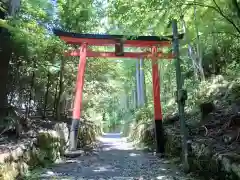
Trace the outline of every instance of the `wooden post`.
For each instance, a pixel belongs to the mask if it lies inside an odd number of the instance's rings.
[[[186,91],[182,88],[183,84],[183,80],[181,71],[180,58],[179,48],[178,35],[177,21],[175,20],[174,19],[172,23],[173,37],[173,52],[175,59],[176,75],[177,91],[177,95],[176,99],[178,104],[178,108],[179,114],[180,124],[182,140],[182,149],[183,155],[184,167],[185,171],[189,171],[188,156],[187,135],[187,133],[184,116],[184,110],[185,100],[187,99],[187,95]]]
[[[164,136],[162,120],[162,112],[160,98],[160,92],[159,77],[157,60],[156,58],[152,58],[152,72],[153,90],[154,108],[154,113],[155,131],[156,145],[156,149],[157,153],[164,153]],[[157,47],[153,47],[152,49],[152,53],[154,54],[157,53]]]
[[[77,148],[77,139],[78,135],[79,123],[81,116],[82,99],[82,95],[84,82],[84,76],[86,64],[86,54],[87,46],[86,44],[82,44],[80,50],[80,59],[79,63],[78,70],[76,85],[74,102],[73,106],[72,119],[72,123],[70,131],[69,150],[72,151],[76,150]]]

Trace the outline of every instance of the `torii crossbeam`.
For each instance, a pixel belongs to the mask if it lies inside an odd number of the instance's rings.
[[[152,60],[152,72],[153,88],[154,110],[154,115],[156,135],[157,152],[163,153],[164,149],[164,138],[162,120],[162,112],[160,98],[160,92],[159,77],[157,59],[174,59],[173,53],[165,54],[161,51],[161,47],[172,47],[172,42],[173,36],[166,36],[162,37],[154,36],[134,36],[112,35],[88,34],[82,34],[60,31],[62,30],[54,30],[54,34],[60,37],[60,39],[64,41],[68,44],[80,45],[80,49],[66,52],[66,56],[80,56],[80,61],[79,61],[77,78],[76,83],[76,87],[73,111],[72,116],[72,123],[70,135],[70,150],[76,150],[77,146],[77,136],[78,132],[79,122],[81,115],[82,94],[84,81],[84,75],[86,63],[86,57],[93,57],[116,58],[131,58],[138,59],[143,58]],[[98,52],[92,51],[89,47],[91,46],[115,46],[115,52]],[[144,48],[147,50],[143,52],[124,52],[124,47],[139,47]],[[178,35],[178,39],[182,39],[183,34]]]

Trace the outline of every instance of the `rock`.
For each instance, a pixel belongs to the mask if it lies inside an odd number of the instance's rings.
[[[191,149],[189,149],[189,156],[188,158],[191,171],[196,171],[202,176],[206,178],[204,179],[209,179],[209,177],[214,177],[214,179],[222,179],[231,180],[240,179],[240,154],[231,152],[226,153],[226,149],[222,146],[218,147],[218,142],[208,138],[204,139],[199,139],[199,137],[196,139],[195,137],[190,143]],[[178,157],[181,153],[181,139],[179,133],[176,129],[172,129],[172,131],[169,127],[166,131],[166,140],[167,138],[166,147],[166,153],[169,153],[174,156]]]
[[[26,152],[23,157],[24,161],[25,162],[31,167],[29,168],[34,168],[38,165],[40,161],[38,157],[39,151],[40,150],[35,147],[34,146],[31,150]]]
[[[67,123],[57,123],[56,125],[55,123],[54,129],[58,134],[60,137],[61,143],[62,148],[63,146],[63,150],[66,150],[68,145],[69,133],[69,131]]]
[[[236,163],[233,163],[232,166],[232,170],[235,174],[238,179],[240,178],[240,165]]]
[[[37,139],[37,146],[40,150],[38,154],[38,158],[40,159],[40,162],[44,163],[44,161],[47,161],[54,162],[58,159],[60,158],[60,153],[62,150],[61,144],[61,140],[60,136],[57,131],[51,130],[47,130],[49,131],[42,131],[38,134]]]
[[[235,153],[227,153],[220,156],[221,161],[220,159],[220,161],[222,168],[222,170],[226,172],[226,174],[230,175],[229,176],[229,179],[240,179],[240,155]]]
[[[0,108],[0,132],[1,134],[9,132],[12,133],[13,131],[17,138],[18,137],[20,136],[23,130],[23,128],[21,122],[20,123],[21,115],[17,112],[17,108],[16,108],[12,106],[7,106],[9,107]]]
[[[29,167],[25,162],[19,162],[18,165],[19,176],[22,177],[28,173]]]
[[[233,131],[232,132],[228,132],[225,134],[224,134],[222,138],[223,138],[223,142],[226,144],[230,144],[236,140],[238,135],[238,133]]]
[[[174,115],[171,114],[169,115],[168,115],[164,118],[163,122],[165,123],[163,124],[172,124],[177,121],[179,121],[179,115],[177,114],[172,114]]]
[[[97,127],[93,122],[89,121],[81,121],[81,123],[79,127],[78,134],[78,138],[77,147],[79,148],[83,148],[83,147],[92,145],[96,140],[97,133],[96,130]]]
[[[61,135],[61,127],[65,127],[65,125],[57,125],[55,129],[59,131],[49,130],[43,130],[38,133],[35,139],[31,139],[31,141],[28,141],[27,144],[24,143],[14,150],[10,150],[4,154],[1,154],[0,159],[0,180],[11,180],[15,179],[19,177],[23,177],[27,173],[29,169],[32,169],[38,166],[44,167],[46,164],[55,162],[60,159],[60,153],[62,152],[62,148],[65,143],[63,143],[67,135],[63,133]]]
[[[72,158],[74,158],[80,156],[84,154],[84,151],[82,150],[78,150],[74,151],[66,151],[64,155],[67,157]]]
[[[0,167],[0,179],[3,180],[11,180],[16,179],[17,175],[18,177],[18,172],[17,163],[7,163],[5,164],[1,164]]]
[[[234,101],[232,105],[232,108],[233,114],[238,115],[240,112],[240,100],[238,99]]]
[[[232,172],[231,171],[231,164],[229,159],[225,157],[223,157],[222,160],[222,164],[220,165],[222,165],[224,170],[228,173]]]
[[[23,150],[25,150],[21,147],[19,147],[10,153],[12,154],[10,155],[13,160],[13,161],[17,161],[23,154]]]
[[[212,83],[214,84],[223,83],[225,80],[223,76],[222,75],[218,75],[213,79]]]
[[[179,133],[178,135],[173,133],[171,128],[166,128],[166,138],[165,151],[168,156],[174,156],[172,157],[178,156],[181,152],[181,137]]]
[[[197,142],[192,142],[191,146],[192,150],[195,155],[195,156],[199,157],[203,157],[207,159],[211,158],[212,157],[211,148],[208,144],[207,146],[208,142],[203,141],[205,140],[201,141],[201,140]]]
[[[213,103],[211,102],[206,102],[201,104],[200,105],[201,118],[201,122],[204,123],[207,121],[208,121],[209,117],[208,119],[209,114],[213,112],[215,109],[215,107]]]
[[[27,132],[26,135],[30,137],[36,137],[37,136],[37,132],[33,131],[35,130],[31,130]]]
[[[28,166],[24,161],[20,161],[16,162],[12,161],[13,162],[9,162],[1,164],[0,165],[0,179],[3,180],[11,180],[15,179],[20,176],[24,176],[28,171]]]
[[[58,133],[56,131],[52,130],[47,130],[49,131],[40,131],[37,137],[37,143],[38,147],[43,148],[41,149],[45,149],[49,147],[55,143],[55,142],[59,142],[60,144],[60,137]]]

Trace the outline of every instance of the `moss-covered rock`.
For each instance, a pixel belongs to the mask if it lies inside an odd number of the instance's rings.
[[[18,176],[22,177],[29,172],[29,165],[25,162],[19,161],[17,165],[18,171]]]
[[[52,130],[47,130],[49,131],[43,131],[39,132],[39,133],[37,137],[37,146],[42,149],[44,149],[51,148],[53,144],[58,143],[60,143],[60,137],[56,131]]]
[[[179,155],[181,152],[181,138],[180,134],[175,134],[171,128],[166,128],[165,133],[165,137],[166,141],[165,146],[165,151],[168,156],[179,156]]]
[[[236,153],[231,152],[227,153],[224,151],[220,152],[216,151],[216,145],[218,143],[213,140],[208,138],[203,139],[197,138],[193,139],[189,145],[190,146],[189,151],[189,158],[188,158],[191,171],[197,172],[201,175],[207,179],[210,177],[214,177],[221,180],[236,180],[240,179],[240,155]],[[177,156],[177,157],[181,156],[181,138],[178,131],[174,131],[170,129],[170,128],[166,130],[166,144],[165,148],[167,155],[172,156]]]
[[[63,154],[66,149],[67,149],[69,136],[69,129],[67,123],[57,123],[56,125],[55,123],[54,129],[60,137],[61,147],[61,154]]]
[[[56,131],[52,130],[47,130],[49,131],[45,131],[39,132],[39,133],[37,137],[37,146],[39,149],[38,154],[37,154],[40,161],[40,162],[44,163],[45,161],[54,162],[58,159],[60,158],[60,152],[62,152],[61,141],[60,135]]]
[[[1,164],[0,167],[0,179],[3,180],[12,180],[16,179],[16,178],[19,174],[18,168],[17,167],[17,163],[16,163],[12,162],[14,163],[9,163]]]
[[[84,147],[93,145],[94,142],[96,142],[96,140],[98,133],[98,126],[96,126],[93,122],[84,120],[85,121],[82,121],[79,127],[78,136],[78,140],[77,147],[80,148],[84,148]]]
[[[14,151],[9,153],[6,157],[4,155],[4,159],[0,161],[0,179],[3,180],[13,180],[20,176],[24,176],[28,171],[30,168],[30,170],[38,166],[44,166],[49,163],[53,163],[54,162],[60,158],[60,152],[61,152],[63,148],[62,149],[63,142],[62,144],[61,138],[58,132],[53,130],[49,130],[47,131],[42,131],[38,133],[37,138],[37,139],[25,146],[20,147],[15,150]]]
[[[225,173],[229,180],[230,179],[234,179],[232,180],[239,179],[240,179],[240,155],[236,153],[230,152],[228,153],[227,153],[219,155],[219,161],[221,166],[221,170],[225,172]]]
[[[38,156],[39,150],[39,148],[38,150],[35,146],[33,147],[28,151],[25,152],[23,156],[23,161],[27,163],[31,168],[33,168],[37,166],[38,166],[39,162]]]

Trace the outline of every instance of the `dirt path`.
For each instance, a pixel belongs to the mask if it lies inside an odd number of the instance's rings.
[[[188,177],[179,171],[177,167],[164,160],[159,159],[149,153],[145,153],[137,150],[134,150],[130,144],[126,142],[126,139],[120,138],[120,134],[106,134],[99,139],[101,143],[101,148],[92,155],[84,156],[69,160],[67,160],[50,168],[44,170],[39,179],[46,180],[57,179],[66,180],[97,179],[101,180],[105,179],[126,180],[136,179],[147,180],[156,180],[154,179],[163,180],[183,180],[194,179]]]

